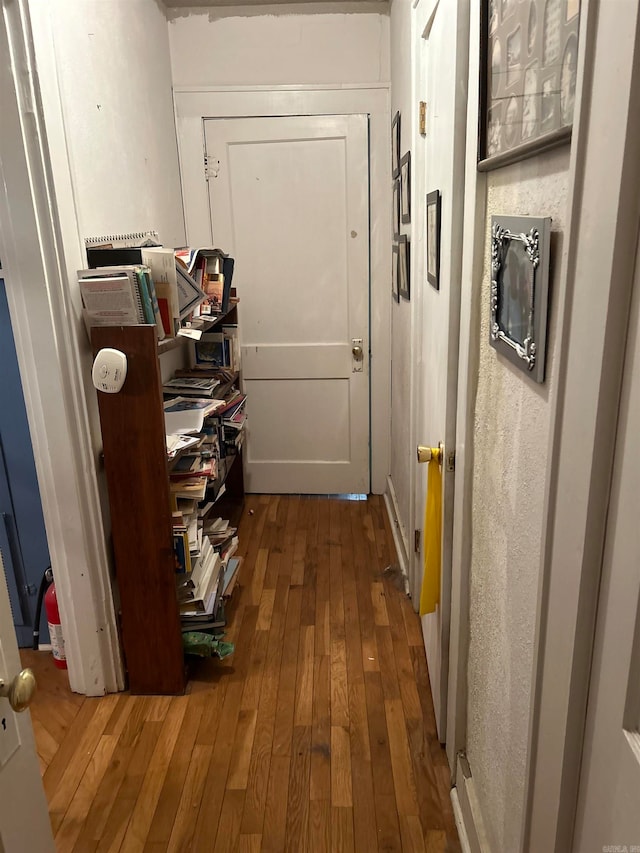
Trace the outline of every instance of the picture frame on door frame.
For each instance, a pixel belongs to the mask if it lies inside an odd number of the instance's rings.
[[[392,122],[391,142],[392,160],[392,174],[393,178],[398,178],[400,174],[400,156],[401,134],[401,116],[399,111],[397,111]]]
[[[428,283],[438,291],[440,288],[440,250],[441,228],[441,195],[439,190],[435,190],[426,195],[426,270]]]
[[[407,235],[405,234],[399,236],[398,247],[398,282],[399,296],[408,301],[410,300],[410,242]]]
[[[491,232],[490,345],[538,383],[544,383],[549,284],[551,218],[504,216],[492,216]]]
[[[480,118],[478,144],[478,170],[485,171],[527,158],[545,150],[570,141],[576,92],[580,0],[531,0],[527,4],[514,0],[482,0],[480,30]]]
[[[393,244],[392,251],[392,295],[396,302],[400,303],[399,276],[399,264],[400,260],[399,255],[399,245],[397,242]]]
[[[400,178],[401,190],[400,194],[401,206],[401,220],[403,224],[410,224],[411,220],[411,153],[409,150],[402,158],[400,162]]]
[[[401,211],[401,201],[400,197],[401,191],[399,179],[395,179],[393,183],[393,236],[394,240],[398,239],[400,233]]]

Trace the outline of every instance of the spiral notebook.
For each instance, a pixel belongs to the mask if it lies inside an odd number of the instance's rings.
[[[160,245],[158,232],[154,230],[142,231],[100,236],[96,237],[86,237],[84,241],[86,248],[139,248],[149,246],[156,246]]]

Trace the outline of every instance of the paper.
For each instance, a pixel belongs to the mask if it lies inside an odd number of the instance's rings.
[[[120,273],[92,275],[81,270],[78,280],[83,303],[88,321],[95,319],[97,324],[106,325],[105,321],[112,321],[112,325],[134,325],[138,323],[138,310],[133,296],[129,277],[124,273]]]

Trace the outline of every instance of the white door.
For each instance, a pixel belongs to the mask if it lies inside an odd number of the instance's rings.
[[[585,736],[574,847],[578,853],[589,850],[640,850],[640,527],[640,456],[637,443],[640,430],[640,302],[639,270],[637,266],[617,436],[613,479],[609,507]]]
[[[30,716],[28,711],[17,714],[13,712],[7,698],[0,698],[0,853],[18,853],[29,851],[44,853],[55,850],[49,820],[48,811],[38,765]],[[21,668],[1,554],[0,555],[0,677],[7,685],[20,672]]]
[[[418,444],[431,447],[444,444],[444,460],[442,466],[442,563],[440,585],[440,600],[435,612],[421,618],[439,739],[445,741],[451,581],[451,548],[453,501],[453,471],[448,455],[454,453],[458,355],[465,126],[467,81],[464,57],[469,46],[457,30],[462,29],[460,6],[455,0],[421,0],[415,10],[416,100],[426,100],[426,133],[424,137],[415,132],[412,165],[415,199],[412,203],[412,225],[414,266],[412,291],[416,297],[414,330],[419,361],[414,378],[414,397],[417,402],[416,438]],[[415,554],[412,576],[412,593],[415,603],[419,601],[423,575],[425,536],[424,528],[427,469],[415,461],[415,527],[421,531],[419,553]],[[426,265],[427,245],[426,197],[434,191],[440,192],[440,245],[439,290],[428,282]]]
[[[338,116],[219,119],[205,120],[206,150],[209,162],[209,194],[214,244],[235,257],[234,279],[241,301],[239,314],[242,374],[247,400],[248,427],[245,454],[246,491],[274,493],[365,493],[369,491],[369,342],[368,121],[365,115]]]

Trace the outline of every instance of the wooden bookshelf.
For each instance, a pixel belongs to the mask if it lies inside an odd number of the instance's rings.
[[[135,694],[179,694],[184,692],[187,677],[182,644],[182,635],[175,585],[175,564],[161,375],[159,358],[162,353],[179,346],[187,346],[189,338],[181,337],[158,342],[155,325],[92,328],[92,344],[95,355],[101,348],[111,347],[126,353],[128,367],[125,384],[118,394],[97,393],[103,443],[103,456],[109,499],[115,569],[119,591],[121,635],[129,688]],[[225,492],[215,503],[211,512],[229,519],[231,525],[237,528],[244,502],[242,449],[230,459],[224,479]],[[226,314],[201,320],[195,327],[205,330],[221,325],[237,325],[237,307],[234,303]]]
[[[98,327],[91,329],[94,354],[103,347],[113,347],[125,353],[128,364],[126,382],[118,394],[97,393],[103,441],[104,464],[108,488],[115,566],[120,598],[122,644],[130,691],[141,694],[178,694],[184,691],[186,678],[175,583],[175,572],[162,392],[155,326],[142,325],[122,327]]]

